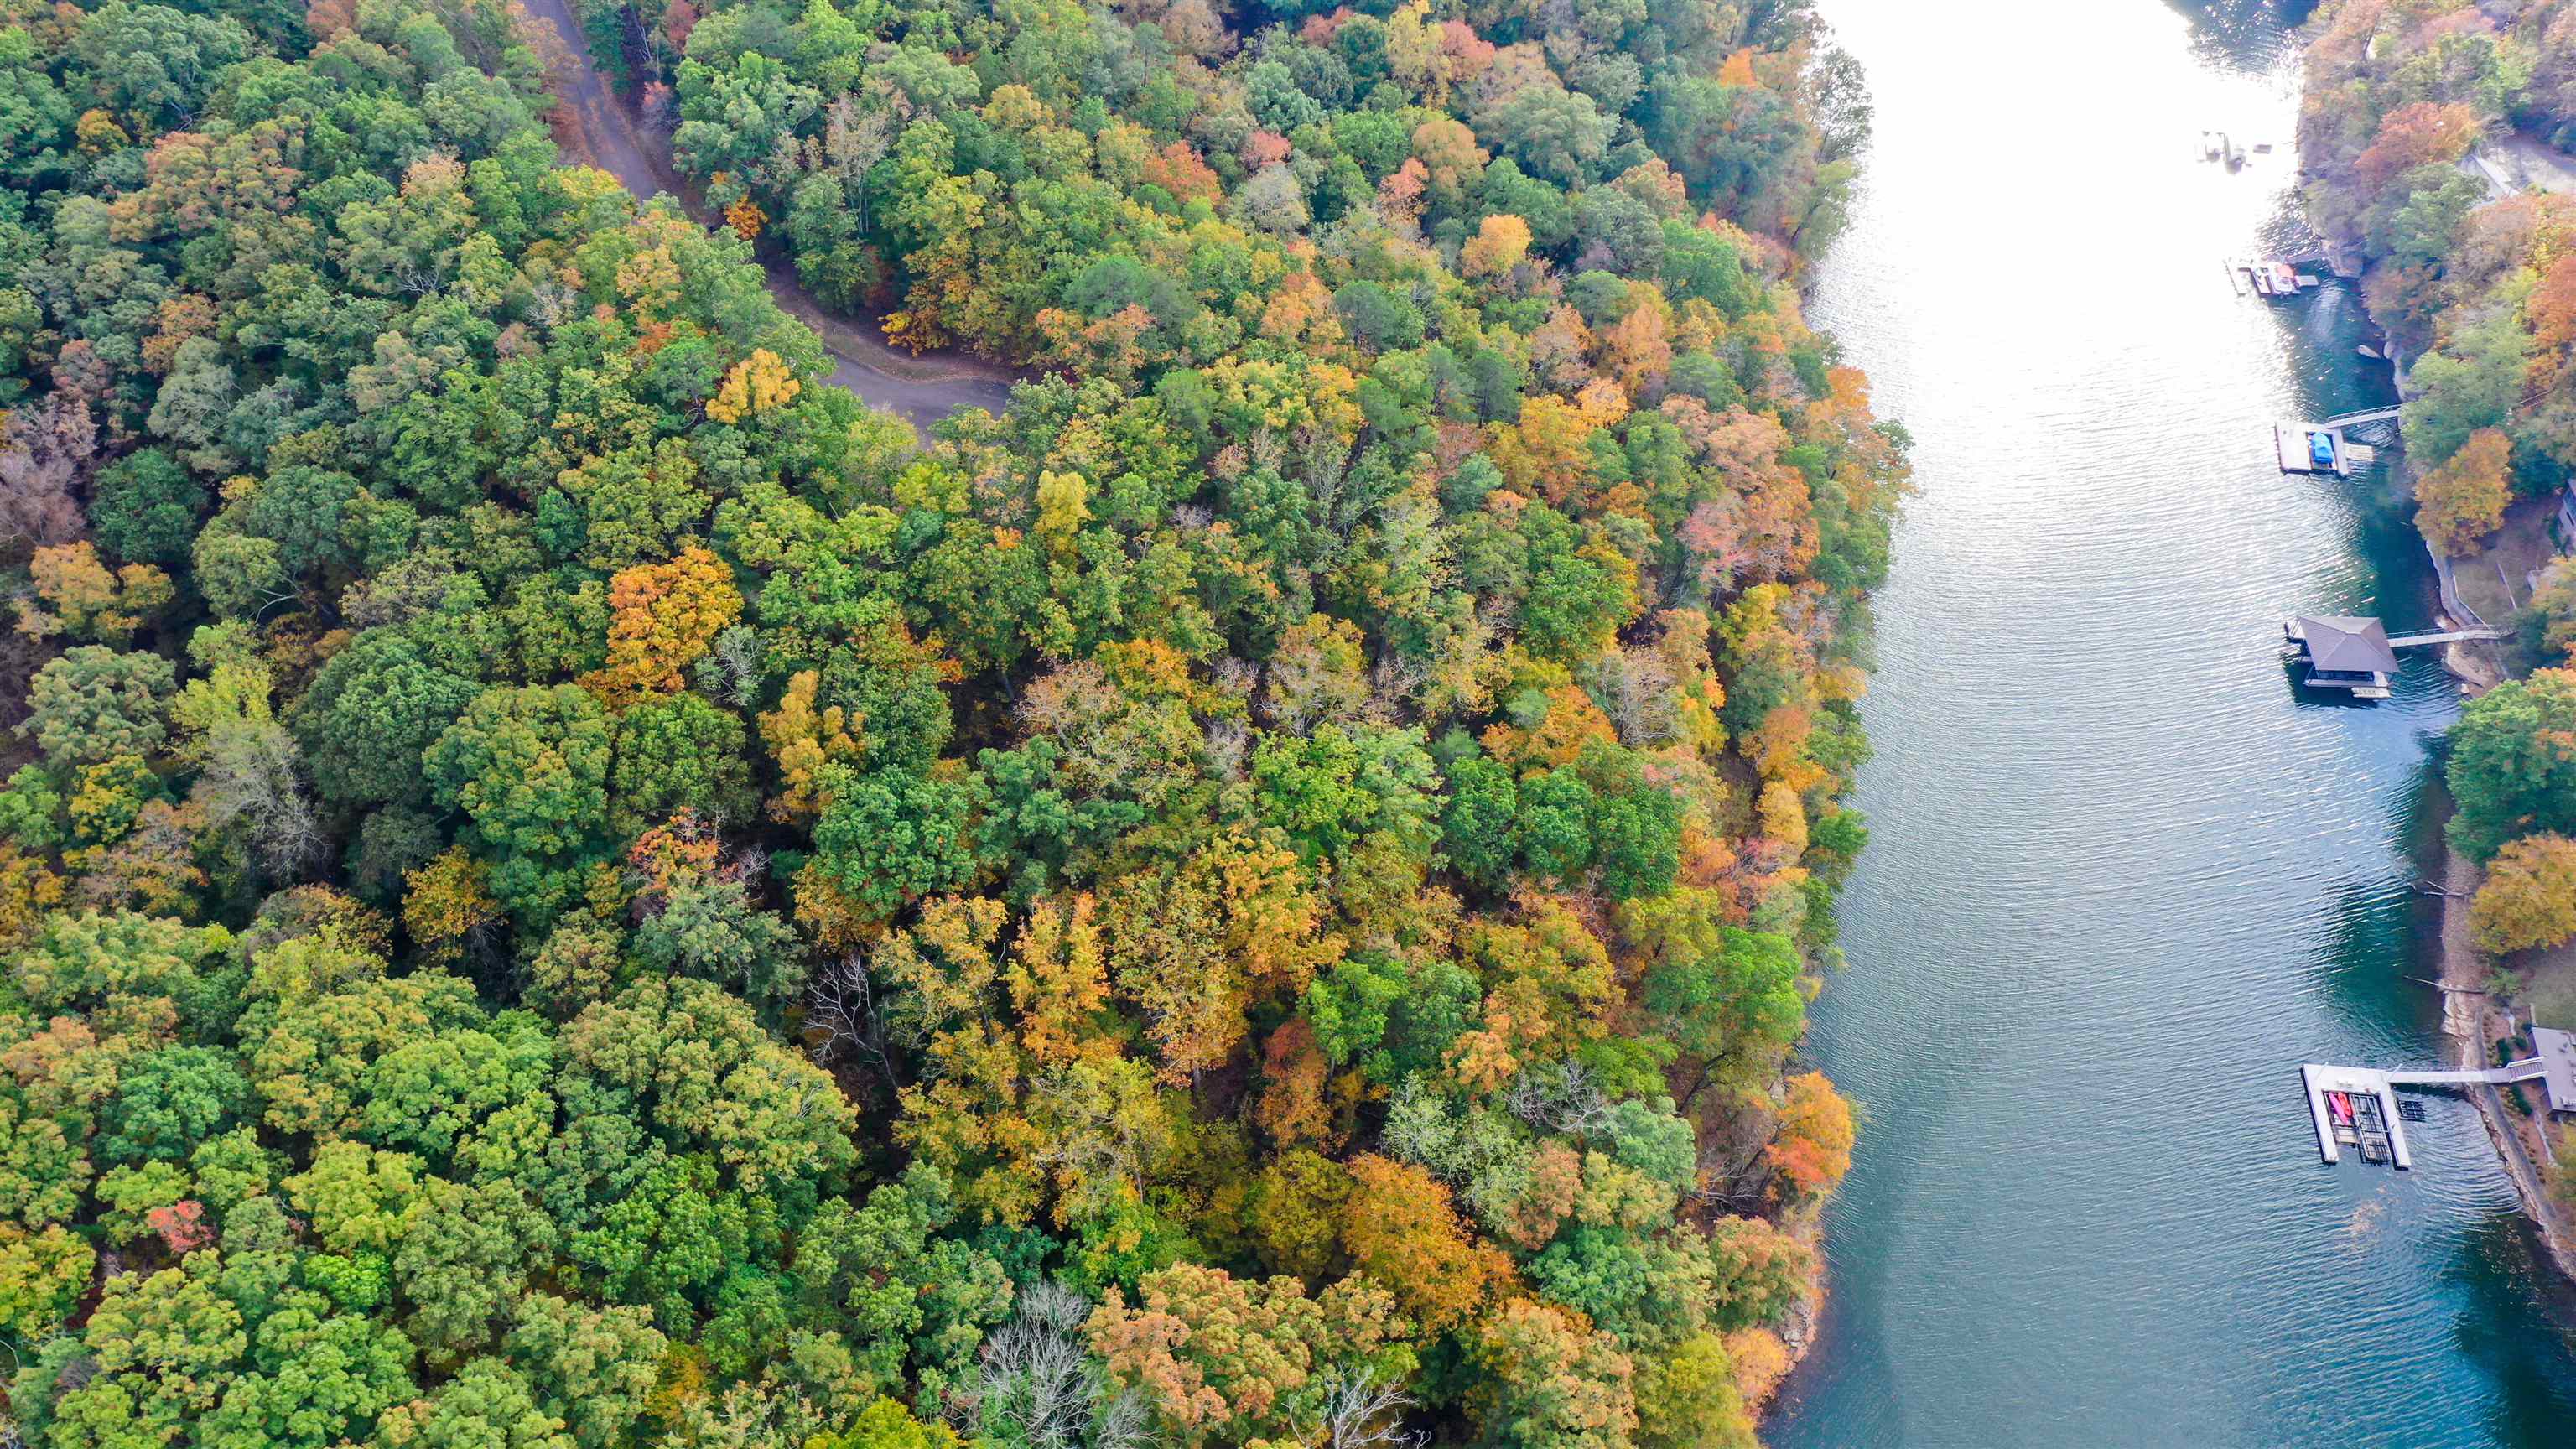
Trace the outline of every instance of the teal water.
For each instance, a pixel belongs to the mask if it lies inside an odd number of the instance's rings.
[[[2386,368],[2356,356],[2368,323],[2341,289],[2274,306],[2230,294],[2219,259],[2295,243],[2296,48],[2274,6],[1828,0],[1821,7],[1870,70],[1878,133],[1852,229],[1822,265],[1814,309],[1915,437],[1919,489],[1879,611],[1879,667],[1867,718],[1879,751],[1857,790],[1874,839],[1845,907],[1850,969],[1827,987],[1807,1050],[1865,1113],[1855,1170],[1829,1213],[1828,1304],[1817,1348],[1786,1386],[1766,1437],[1778,1449],[1895,1445],[2530,1446],[2576,1444],[2576,1364],[2560,1290],[2536,1259],[2502,1171],[2466,1100],[2429,1097],[2412,1173],[2318,1162],[2295,1070],[2305,1060],[2400,1063],[2440,1054],[2415,894],[2430,744],[2457,714],[2456,690],[2428,658],[2409,663],[2396,700],[2360,708],[2301,697],[2273,653],[2289,611],[2380,613],[2395,630],[2432,618],[2430,567],[2384,484],[2283,477],[2271,463],[2270,421],[2372,405],[2392,396]],[[2203,126],[2278,147],[2233,176],[2197,156]]]

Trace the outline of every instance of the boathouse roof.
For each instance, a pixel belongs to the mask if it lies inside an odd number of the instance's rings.
[[[2344,616],[2300,616],[2298,623],[2314,670],[2360,673],[2394,672],[2399,664],[2380,620],[2376,618]]]

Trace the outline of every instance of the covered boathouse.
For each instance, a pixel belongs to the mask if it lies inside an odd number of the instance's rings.
[[[2298,616],[2284,621],[2284,632],[2292,658],[2306,666],[2306,683],[2313,687],[2343,689],[2360,699],[2390,698],[2390,681],[2398,666],[2397,656],[2378,618],[2343,616]]]

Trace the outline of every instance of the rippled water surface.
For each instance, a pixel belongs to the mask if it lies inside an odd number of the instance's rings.
[[[2394,630],[2430,621],[2432,580],[2410,529],[2378,485],[2281,476],[2271,463],[2269,422],[2388,401],[2387,370],[2355,355],[2367,323],[2340,289],[2276,306],[2230,294],[2221,257],[2294,244],[2295,57],[2279,11],[2260,5],[1826,0],[1823,8],[1871,71],[1879,136],[1852,230],[1826,262],[1814,308],[1915,436],[1919,488],[1880,611],[1880,669],[1868,716],[1879,753],[1859,789],[1875,838],[1845,909],[1849,969],[1820,1002],[1809,1050],[1866,1112],[1858,1165],[1831,1213],[1825,1334],[1767,1431],[1773,1445],[2565,1445],[2576,1442],[2576,1360],[2478,1121],[2465,1101],[2428,1097],[2412,1174],[2318,1163],[2295,1069],[2307,1059],[2394,1064],[2438,1055],[2433,994],[2418,985],[2416,867],[2428,743],[2457,713],[2453,689],[2429,658],[2409,663],[2396,700],[2365,709],[2300,698],[2273,653],[2279,618],[2289,611],[2380,613]],[[2197,158],[2203,126],[2278,146],[2234,176]]]

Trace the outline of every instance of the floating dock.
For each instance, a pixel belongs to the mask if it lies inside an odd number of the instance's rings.
[[[2360,1147],[2367,1161],[2388,1160],[2396,1169],[2412,1169],[2411,1153],[2406,1143],[2393,1087],[2387,1074],[2369,1069],[2310,1064],[2301,1069],[2322,1160],[2329,1165],[2339,1162],[2344,1142]],[[2339,1095],[2353,1105],[2348,1121],[2331,1106],[2329,1097]],[[2363,1104],[2368,1103],[2367,1116],[2377,1120],[2365,1122]],[[2346,1141],[2338,1142],[2339,1129]]]
[[[2321,286],[2321,278],[2314,274],[2301,272],[2290,262],[2230,258],[2224,263],[2232,288],[2240,297],[2250,291],[2255,295],[2271,298],[2295,296],[2304,290]]]
[[[2318,422],[2283,421],[2275,424],[2275,443],[2279,466],[2284,473],[2330,474],[2349,478],[2355,470],[2376,461],[2376,448],[2353,441],[2346,435],[2348,429],[2397,420],[2401,410],[2395,406],[2334,415]],[[2322,460],[2316,454],[2314,439],[2325,438],[2330,461]]]
[[[2285,473],[2331,473],[2337,476],[2349,476],[2349,466],[2343,453],[2340,436],[2335,431],[2300,422],[2278,422],[2274,426],[2276,449],[2280,470]],[[2313,438],[2321,434],[2329,440],[2330,461],[2320,462],[2313,451]]]
[[[2386,1161],[2397,1169],[2411,1169],[2412,1160],[2402,1123],[2423,1120],[2422,1112],[2402,1109],[2395,1093],[2402,1088],[2435,1088],[2539,1082],[2552,1112],[2576,1112],[2576,1033],[2532,1026],[2533,1054],[2498,1067],[2479,1069],[2381,1069],[2323,1064],[2306,1064],[2300,1069],[2322,1162],[2337,1164],[2344,1146],[2356,1147],[2367,1162]]]

